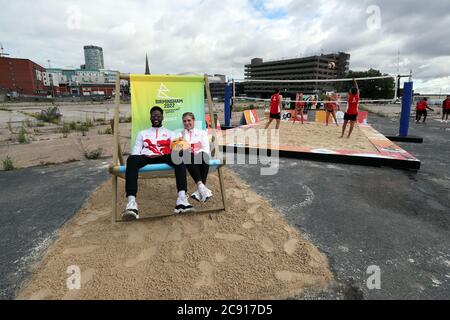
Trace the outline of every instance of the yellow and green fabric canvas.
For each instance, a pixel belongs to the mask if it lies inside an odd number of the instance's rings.
[[[163,126],[173,131],[180,131],[183,129],[182,116],[185,112],[192,112],[195,116],[195,126],[199,129],[205,129],[205,113],[204,103],[205,99],[204,86],[204,76],[199,76],[154,75],[130,75],[130,81],[132,128],[132,139],[131,148],[133,148],[138,131],[147,129],[151,127],[150,116],[151,107],[158,106],[164,110],[164,117]]]

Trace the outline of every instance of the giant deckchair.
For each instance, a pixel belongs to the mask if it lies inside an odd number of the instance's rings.
[[[208,76],[179,76],[157,75],[127,75],[118,73],[116,78],[115,95],[115,110],[113,126],[113,146],[113,161],[108,170],[113,175],[112,184],[112,223],[121,221],[120,212],[118,205],[118,178],[125,178],[126,167],[120,146],[119,117],[120,95],[120,80],[130,80],[132,99],[132,147],[138,132],[150,127],[150,121],[149,110],[156,105],[162,107],[165,112],[164,126],[171,130],[182,129],[182,122],[181,115],[185,112],[193,112],[196,117],[196,123],[200,124],[205,130],[205,120],[204,95],[206,91],[210,119],[215,119],[213,115],[213,104],[210,89]],[[196,210],[196,213],[218,212],[226,210],[226,199],[222,168],[224,161],[219,158],[219,150],[215,123],[211,125],[212,136],[210,142],[211,157],[210,164],[210,171],[217,171],[220,184],[221,206],[216,208]],[[165,177],[174,177],[173,168],[166,164],[155,164],[143,167],[139,172],[139,179],[147,179]],[[152,215],[151,218],[174,215],[169,211]],[[150,199],[147,201],[159,201],[156,199]],[[147,90],[151,87],[155,90]]]

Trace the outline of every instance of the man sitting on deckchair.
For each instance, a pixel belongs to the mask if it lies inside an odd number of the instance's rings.
[[[126,208],[122,214],[122,219],[127,221],[139,219],[138,208],[136,201],[136,197],[138,189],[138,179],[139,169],[150,164],[159,164],[164,163],[169,165],[174,168],[178,195],[174,212],[181,213],[192,211],[192,207],[189,203],[186,196],[187,188],[186,167],[184,163],[176,164],[172,161],[171,154],[171,144],[175,137],[175,133],[163,127],[163,110],[159,107],[155,106],[150,111],[152,127],[146,130],[140,131],[137,136],[135,145],[132,154],[127,160],[126,175],[126,184],[125,188],[128,201]]]

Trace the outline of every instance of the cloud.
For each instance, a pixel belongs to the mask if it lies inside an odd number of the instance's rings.
[[[397,74],[397,53],[400,52],[400,73],[408,73],[412,69],[418,90],[438,91],[442,88],[449,88],[450,28],[450,1],[410,1],[366,0],[362,1],[342,0],[327,1],[285,0],[185,0],[157,1],[132,0],[120,2],[84,0],[78,1],[39,0],[32,2],[21,0],[12,2],[0,0],[0,41],[12,56],[28,58],[47,67],[49,59],[53,67],[79,66],[84,63],[83,46],[89,44],[103,46],[106,67],[123,71],[139,73],[144,71],[145,54],[149,53],[151,73],[179,73],[183,72],[210,73],[221,73],[238,78],[243,77],[244,65],[254,57],[269,59],[342,51],[351,53],[351,68],[357,70],[376,68],[386,73]],[[379,9],[379,18],[374,11],[366,11],[371,5]],[[374,29],[372,21],[380,21]]]

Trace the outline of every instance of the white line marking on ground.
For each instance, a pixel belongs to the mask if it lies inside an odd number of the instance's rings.
[[[289,211],[300,208],[303,208],[308,206],[312,204],[315,198],[314,192],[307,186],[306,185],[302,185],[302,188],[305,192],[305,200],[299,203],[293,205],[288,208]]]

